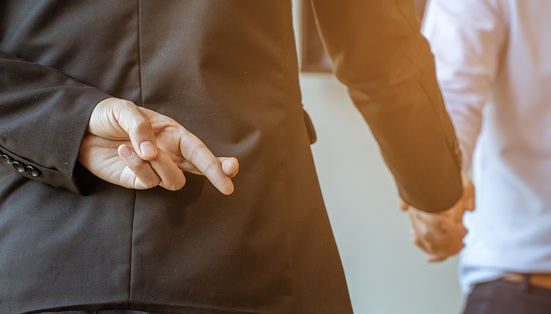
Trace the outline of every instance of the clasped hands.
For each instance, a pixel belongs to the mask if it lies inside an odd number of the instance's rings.
[[[232,157],[215,157],[205,144],[173,119],[148,109],[137,106],[130,101],[114,98],[108,98],[98,103],[92,112],[88,127],[79,152],[79,161],[92,173],[105,181],[131,189],[147,189],[159,186],[172,191],[181,189],[186,181],[183,171],[204,175],[222,193],[228,195],[233,192],[234,187],[231,179],[237,174],[239,167],[237,159]]]
[[[449,257],[458,253],[464,246],[463,239],[467,233],[467,231],[463,224],[463,216],[466,210],[471,211],[475,210],[474,199],[475,195],[473,183],[466,174],[462,172],[463,190],[463,194],[459,201],[451,208],[442,212],[436,213],[428,213],[415,208],[400,200],[400,210],[408,211],[412,225],[412,242],[416,245],[428,255],[427,262],[438,262],[446,260]]]

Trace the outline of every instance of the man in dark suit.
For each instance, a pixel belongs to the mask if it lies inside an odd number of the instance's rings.
[[[149,1],[44,1],[0,1],[0,149],[5,165],[0,170],[0,313],[84,310],[134,310],[174,313],[351,313],[346,283],[316,177],[300,95],[290,1],[253,0]],[[327,1],[313,1],[320,30],[340,80],[348,86],[351,96],[369,124],[394,175],[402,198],[409,204],[427,212],[442,212],[457,202],[461,194],[460,160],[453,128],[444,109],[434,75],[433,62],[426,42],[419,33],[412,2],[383,0]],[[193,175],[184,177],[181,170],[205,174],[207,178]],[[236,157],[243,168],[232,183],[238,165]]]

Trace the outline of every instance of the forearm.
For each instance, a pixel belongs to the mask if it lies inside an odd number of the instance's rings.
[[[321,33],[334,64],[337,77],[348,86],[352,99],[365,118],[379,144],[386,162],[394,176],[403,199],[411,205],[426,211],[439,211],[447,209],[457,202],[461,194],[460,155],[453,128],[445,109],[435,77],[433,60],[427,43],[419,32],[419,26],[412,1],[400,1],[377,0],[373,1],[348,1],[341,3],[326,1],[314,1]]]
[[[110,96],[97,89],[83,84],[54,69],[46,67],[19,59],[0,51],[0,67],[2,71],[0,75],[0,150],[13,159],[35,167],[42,173],[38,178],[25,173],[29,178],[73,191],[78,191],[74,176],[74,171],[78,156],[78,152],[88,124],[89,117],[96,104],[103,99]]]

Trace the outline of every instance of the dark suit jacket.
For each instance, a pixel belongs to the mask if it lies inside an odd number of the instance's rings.
[[[290,1],[259,0],[119,1],[54,1],[8,0],[0,2],[0,150],[5,157],[41,171],[37,178],[29,172],[20,173],[8,164],[0,167],[0,313],[15,313],[45,310],[123,308],[174,313],[351,313],[344,275],[318,185],[302,110]],[[402,197],[414,206],[431,212],[446,209],[456,202],[460,194],[459,159],[453,129],[442,104],[427,43],[419,35],[412,0],[318,1],[313,1],[322,34],[340,80],[349,87],[352,98],[366,118],[395,177]],[[218,156],[236,156],[241,164],[234,196],[223,196],[202,177],[189,175],[186,187],[175,193],[160,188],[138,191],[121,188],[92,177],[76,160],[93,106],[106,97],[123,98],[171,117],[202,139]]]

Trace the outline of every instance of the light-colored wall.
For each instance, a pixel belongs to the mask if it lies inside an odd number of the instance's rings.
[[[318,142],[312,146],[315,161],[326,205],[343,263],[355,314],[437,314],[460,313],[462,299],[456,276],[457,257],[440,264],[426,264],[424,255],[410,243],[410,225],[407,215],[399,211],[397,204],[397,192],[392,178],[383,161],[367,125],[348,97],[346,89],[330,74],[302,74],[300,78],[304,105],[311,116],[318,134]],[[298,2],[294,0],[296,14],[298,10]]]
[[[304,105],[311,116],[318,134],[318,142],[312,146],[315,161],[326,205],[342,259],[355,313],[360,314],[436,314],[459,313],[461,305],[461,295],[456,276],[457,258],[439,264],[426,264],[424,255],[410,243],[410,225],[407,214],[400,212],[397,205],[397,193],[393,180],[382,159],[368,127],[349,99],[345,88],[332,75],[304,74],[300,76]]]

